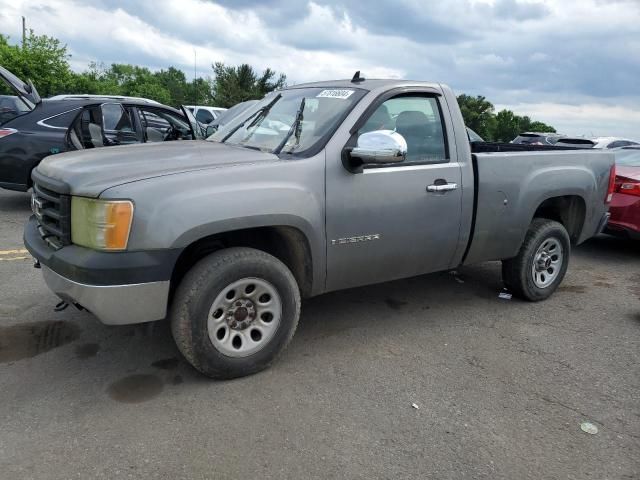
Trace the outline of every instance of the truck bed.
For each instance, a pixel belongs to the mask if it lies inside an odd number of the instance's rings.
[[[471,239],[462,263],[467,264],[514,257],[522,244],[528,227],[537,211],[544,202],[554,198],[560,201],[575,201],[578,216],[584,217],[572,241],[579,243],[594,235],[607,207],[604,203],[613,156],[608,152],[557,147],[523,145],[521,150],[493,150],[489,153],[476,153],[472,154],[474,174],[474,215],[471,228]],[[512,148],[521,146],[512,144],[490,144],[495,148]],[[488,148],[486,143],[480,148]]]

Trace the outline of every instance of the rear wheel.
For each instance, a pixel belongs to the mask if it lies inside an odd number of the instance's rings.
[[[563,225],[555,221],[536,217],[529,228],[524,241],[517,256],[513,258],[502,262],[502,271],[504,284],[518,297],[531,301],[539,301],[548,298],[556,289],[562,281],[568,267],[570,252],[570,240],[567,232]]]
[[[300,309],[300,293],[295,279],[287,267],[276,258],[264,252],[248,248],[231,248],[216,252],[204,258],[189,271],[179,286],[174,299],[170,315],[173,336],[180,351],[191,364],[201,372],[213,378],[228,379],[255,373],[269,366],[284,349],[294,334],[298,321]]]

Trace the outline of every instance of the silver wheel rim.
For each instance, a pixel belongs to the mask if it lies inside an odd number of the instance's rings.
[[[231,357],[244,357],[254,354],[266,346],[274,335],[280,323],[282,315],[282,304],[280,296],[272,284],[262,279],[256,278],[244,278],[230,284],[224,288],[214,300],[209,311],[207,324],[210,341],[217,350],[224,355]]]
[[[561,244],[556,238],[550,238],[543,241],[535,253],[532,268],[532,277],[535,285],[539,288],[545,288],[551,285],[558,276],[562,266],[563,260],[563,249]]]

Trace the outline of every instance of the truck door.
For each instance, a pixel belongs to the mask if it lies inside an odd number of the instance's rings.
[[[461,211],[461,168],[457,161],[454,142],[448,141],[446,125],[451,121],[444,122],[443,108],[437,95],[411,93],[399,95],[380,102],[366,118],[357,123],[360,127],[349,142],[354,144],[360,134],[375,130],[394,130],[405,138],[407,145],[407,158],[400,163],[364,167],[361,173],[352,173],[342,166],[340,157],[328,150],[327,156],[326,204],[327,260],[327,289],[331,290],[407,277],[450,268],[459,240]]]

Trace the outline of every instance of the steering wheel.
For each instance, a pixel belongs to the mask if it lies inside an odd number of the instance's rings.
[[[180,138],[180,132],[174,125],[170,125],[167,129],[163,140],[165,141],[169,141],[176,140]]]

